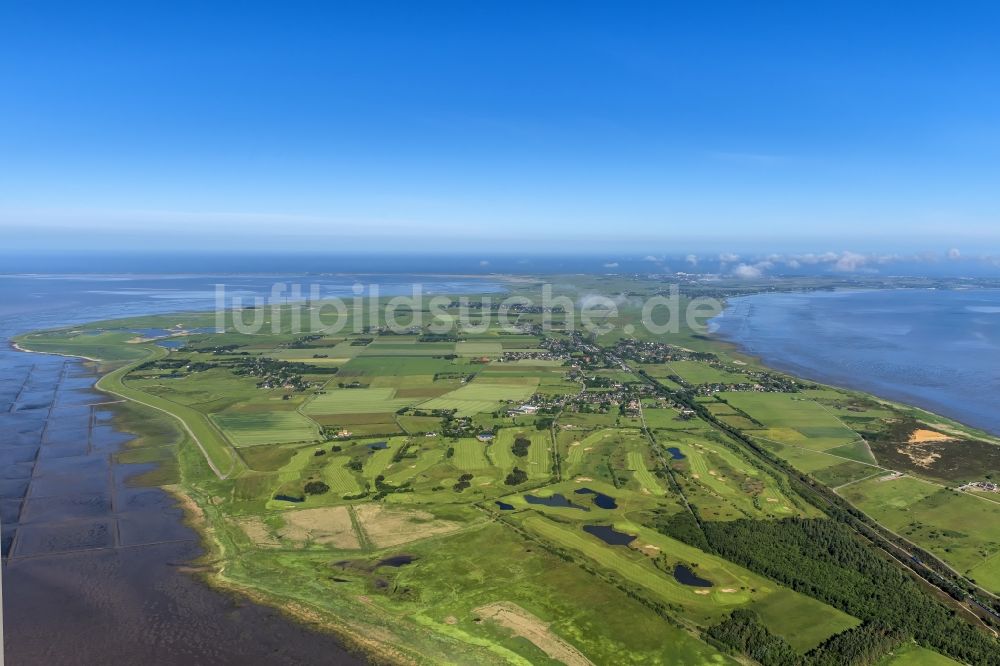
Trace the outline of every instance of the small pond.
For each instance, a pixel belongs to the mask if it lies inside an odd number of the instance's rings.
[[[379,560],[376,564],[376,566],[380,566],[399,567],[410,564],[418,559],[416,556],[407,554],[401,554],[399,555],[392,556]]]
[[[589,494],[594,496],[593,499],[594,504],[600,508],[605,509],[617,509],[617,504],[614,498],[612,497],[589,488],[580,488],[575,491],[576,494]]]
[[[681,452],[679,448],[675,447],[667,447],[666,450],[671,455],[672,459],[676,460],[680,460],[685,458],[686,456]]]
[[[494,503],[502,510],[507,511],[514,510],[514,506],[508,503],[503,502],[498,500]]]
[[[612,527],[603,525],[584,525],[583,530],[599,538],[609,545],[619,545],[626,546],[636,539],[636,536],[614,530]]]
[[[702,578],[695,574],[690,568],[683,564],[677,564],[674,569],[673,575],[677,581],[687,586],[700,587],[704,588],[713,586],[712,582]]]
[[[587,507],[580,506],[570,501],[562,494],[556,494],[546,497],[541,497],[527,494],[523,497],[529,504],[538,505],[542,505],[551,507],[570,508],[590,511]]]

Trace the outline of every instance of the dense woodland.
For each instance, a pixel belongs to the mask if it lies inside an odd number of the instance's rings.
[[[679,514],[661,522],[658,527],[667,534],[695,546],[708,548],[721,556],[861,619],[866,624],[833,638],[808,656],[815,664],[873,663],[894,645],[908,637],[963,662],[974,664],[1000,664],[1000,643],[981,632],[930,595],[916,581],[858,539],[848,527],[832,520],[792,518],[774,521],[741,520],[722,522],[701,522],[700,529],[690,514]],[[751,656],[760,655],[776,661],[757,660],[781,665],[784,652],[771,635],[752,626],[752,617],[738,614],[711,630],[713,638]],[[891,626],[899,633],[879,628]]]

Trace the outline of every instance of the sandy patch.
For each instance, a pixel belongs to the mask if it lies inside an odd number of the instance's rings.
[[[418,510],[395,509],[376,504],[363,504],[355,508],[356,515],[364,531],[375,546],[381,548],[389,547],[455,531],[463,526],[458,522],[437,519],[430,513]]]
[[[578,483],[593,481],[594,480],[590,477],[583,476],[573,479]]]
[[[912,433],[905,447],[897,448],[897,452],[906,456],[915,464],[921,467],[928,468],[941,458],[941,453],[923,448],[944,442],[951,441],[953,438],[931,430],[919,429]]]
[[[575,441],[571,443],[570,446],[578,446],[582,443],[579,441]]]
[[[722,588],[720,591],[723,593],[735,593],[737,590],[734,588]]]
[[[898,479],[904,476],[904,474],[900,472],[893,472],[887,475],[879,477],[878,480],[880,482],[892,481],[893,480]]]
[[[651,544],[647,544],[642,546],[642,550],[647,550],[653,552],[658,552],[662,549],[654,545]]]
[[[695,480],[700,479],[700,474],[696,473],[692,473],[691,475]]]
[[[712,476],[716,476],[717,474],[718,473],[714,470],[709,470],[708,473]]]
[[[935,431],[924,429],[919,429],[912,432],[907,443],[912,444],[919,444],[929,442],[938,442],[949,441],[953,439],[951,436]]]
[[[298,542],[305,542],[309,541],[345,549],[355,549],[360,547],[359,539],[355,533],[348,508],[343,506],[288,511],[281,515],[286,525],[278,532],[281,537]]]
[[[779,500],[775,498],[766,498],[766,501],[769,502],[773,503],[777,503]]]
[[[239,526],[251,541],[256,545],[262,547],[278,547],[281,545],[276,536],[271,533],[261,518],[257,517],[248,517],[236,521]]]
[[[698,589],[700,590],[695,590],[694,593],[700,595],[706,595],[710,594],[710,590],[704,589]]]
[[[898,452],[905,454],[913,463],[921,467],[928,468],[932,466],[941,456],[941,454],[934,452],[921,453],[910,448],[903,450],[898,450]]]
[[[458,619],[454,616],[448,616],[444,618],[445,625],[446,624],[451,625],[455,625],[458,623]]]
[[[593,449],[593,447],[586,447],[585,446],[584,451],[589,451]]]
[[[505,602],[496,602],[476,609],[472,612],[485,619],[490,620],[510,630],[515,634],[530,641],[551,658],[568,666],[593,666],[593,662],[568,642],[549,630],[549,624],[513,603]]]

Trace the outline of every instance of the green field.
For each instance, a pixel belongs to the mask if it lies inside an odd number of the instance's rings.
[[[848,485],[840,491],[843,496],[884,525],[941,558],[986,588],[1000,593],[1000,502],[948,490],[938,485],[908,477],[894,478],[880,476]]]
[[[242,413],[226,413],[214,414],[210,417],[236,446],[251,446],[316,440],[319,435],[316,425],[309,419],[295,411],[277,411],[246,414]]]
[[[632,470],[636,480],[640,485],[644,491],[654,495],[661,496],[666,494],[660,483],[654,475],[648,469],[642,453],[635,451],[629,451],[627,455],[629,468]]]
[[[391,412],[413,403],[412,399],[395,397],[396,390],[392,388],[359,388],[357,389],[330,389],[315,397],[305,405],[304,410],[307,414],[354,414]]]

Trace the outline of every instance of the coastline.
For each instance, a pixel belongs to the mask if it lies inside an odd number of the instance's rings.
[[[31,354],[42,354],[67,358],[80,359],[100,364],[105,362],[100,359],[94,358],[82,355],[56,352],[52,352],[38,351],[24,348],[16,342],[11,341],[10,344],[12,348],[19,352]]]
[[[724,300],[723,310],[711,320],[708,334],[715,343],[724,345],[735,353],[761,366],[782,372],[786,374],[836,389],[864,394],[903,408],[918,410],[933,417],[946,419],[982,436],[995,440],[1000,439],[1000,425],[973,411],[956,408],[954,403],[959,400],[959,396],[951,397],[947,390],[942,390],[939,397],[929,396],[917,390],[922,385],[915,381],[911,383],[903,382],[896,386],[889,384],[876,374],[853,373],[841,370],[833,363],[821,364],[817,355],[812,364],[797,362],[794,355],[778,353],[772,349],[759,349],[736,330],[727,330],[723,320],[739,306],[735,301],[747,302],[755,298],[775,296],[767,291]],[[940,289],[915,290],[905,289],[851,289],[832,292],[844,295],[859,294],[924,291],[942,293]],[[810,296],[818,292],[798,291],[782,295]],[[776,346],[775,340],[761,339],[762,346]],[[984,290],[966,289],[965,294]]]

